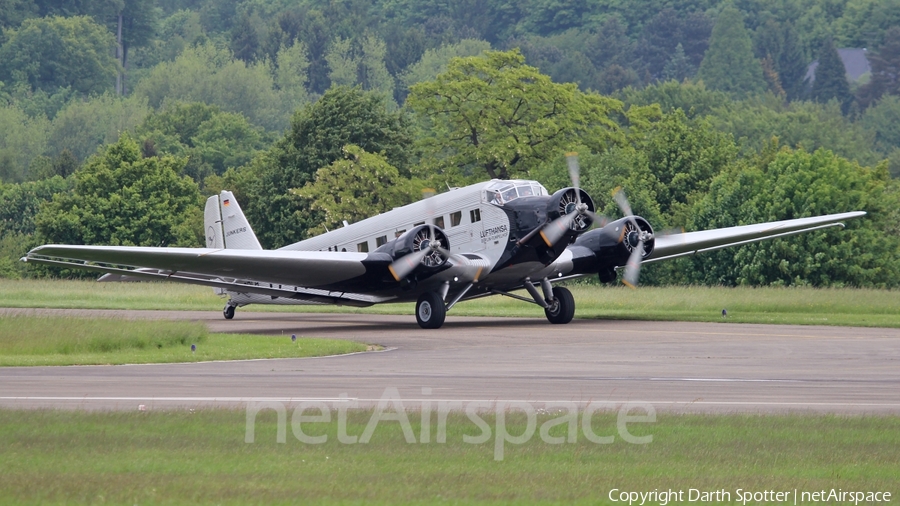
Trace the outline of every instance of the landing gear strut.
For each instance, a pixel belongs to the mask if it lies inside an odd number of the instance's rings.
[[[416,318],[420,327],[424,329],[436,329],[441,327],[445,321],[446,313],[445,305],[441,296],[437,291],[423,293],[419,298],[416,305]]]
[[[233,305],[229,303],[224,307],[223,312],[224,318],[229,320],[234,318],[235,312],[236,306]]]
[[[569,290],[564,287],[552,287],[553,300],[548,301],[548,306],[545,310],[545,314],[549,322],[555,324],[567,324],[574,318],[575,305],[574,298]]]

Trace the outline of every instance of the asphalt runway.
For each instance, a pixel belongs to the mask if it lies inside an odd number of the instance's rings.
[[[395,388],[407,409],[419,409],[424,402],[459,407],[474,401],[526,401],[538,408],[557,402],[649,403],[658,411],[691,412],[749,412],[900,413],[900,329],[706,323],[576,320],[567,325],[551,325],[543,319],[450,317],[440,330],[421,330],[413,317],[343,314],[257,313],[239,310],[234,320],[225,321],[219,312],[51,310],[0,310],[0,314],[20,313],[71,314],[127,318],[139,325],[142,319],[186,319],[206,322],[212,331],[270,334],[273,339],[289,339],[289,335],[346,339],[384,346],[386,350],[334,357],[152,365],[0,368],[0,406],[23,408],[121,409],[226,406],[242,409],[251,400],[291,403],[310,400],[370,406]]]

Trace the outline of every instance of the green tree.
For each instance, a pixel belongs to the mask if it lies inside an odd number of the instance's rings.
[[[122,70],[121,89],[122,94],[127,93],[126,78],[126,72],[129,67],[128,55],[130,50],[137,47],[145,46],[150,43],[156,31],[158,20],[154,0],[121,0],[122,5],[108,26],[116,33],[120,22],[122,31],[120,69]]]
[[[423,141],[425,169],[457,181],[468,179],[516,177],[552,158],[579,140],[597,152],[622,139],[620,128],[612,116],[623,111],[621,102],[607,97],[579,92],[575,84],[557,84],[534,68],[524,64],[524,57],[515,50],[507,52],[486,52],[484,56],[452,59],[446,72],[433,81],[418,83],[412,87],[407,103],[421,118],[430,122],[432,135]]]
[[[0,30],[18,27],[25,19],[35,16],[37,13],[37,6],[31,0],[0,0]],[[0,44],[4,38],[0,34]]]
[[[583,42],[583,52],[591,61],[596,68],[601,69],[613,64],[624,66],[631,64],[633,60],[634,44],[628,36],[626,27],[618,16],[612,16],[599,27],[595,33],[587,37]]]
[[[56,176],[47,179],[36,181],[13,184],[0,184],[0,237],[12,234],[32,235],[36,230],[34,219],[43,204],[50,201],[53,195],[71,190],[74,180]]]
[[[688,260],[688,282],[705,284],[849,286],[892,287],[900,285],[900,239],[895,222],[900,196],[896,182],[890,182],[884,163],[875,169],[862,167],[821,148],[813,153],[785,148],[775,152],[765,152],[755,159],[721,175],[713,181],[709,194],[696,205],[691,229],[721,227],[861,210],[870,213],[865,218],[848,221],[846,231],[826,230],[699,255]]]
[[[235,57],[242,60],[248,64],[254,63],[261,51],[260,38],[256,24],[252,21],[250,16],[245,13],[231,31],[230,47]]]
[[[889,170],[892,176],[900,178],[900,96],[883,96],[874,106],[867,108],[859,123],[874,135],[874,147],[879,154],[889,159]]]
[[[853,99],[847,79],[844,65],[831,38],[827,37],[823,42],[819,51],[818,64],[815,70],[814,80],[810,92],[811,98],[818,102],[823,103],[834,100],[840,104],[842,111],[846,113]]]
[[[314,182],[307,183],[303,188],[292,190],[292,192],[310,201],[311,208],[322,211],[324,215],[324,225],[311,230],[312,233],[321,233],[341,226],[343,221],[355,222],[412,202],[420,195],[421,187],[405,177],[380,154],[368,153],[361,148],[352,144],[344,147],[344,158],[318,170]]]
[[[25,83],[33,89],[51,92],[68,86],[81,93],[98,93],[112,88],[117,67],[115,60],[111,55],[114,44],[112,35],[86,15],[67,18],[58,17],[27,19],[19,28],[6,32],[7,40],[0,48],[0,81]]]
[[[766,90],[760,63],[754,58],[750,36],[744,25],[742,14],[729,2],[718,16],[711,35],[709,47],[700,65],[697,77],[703,80],[707,87],[714,90],[722,90],[740,98]]]
[[[338,37],[333,42],[325,56],[326,61],[328,62],[329,72],[328,76],[333,85],[342,86],[353,86],[357,84],[358,75],[359,57],[355,55],[352,46],[352,40]]]
[[[885,35],[884,43],[869,57],[872,69],[870,82],[859,89],[860,102],[863,107],[867,107],[886,94],[900,96],[900,27],[894,26]]]
[[[739,142],[745,155],[750,156],[764,149],[776,137],[779,144],[788,147],[802,147],[810,151],[822,148],[830,149],[839,155],[863,164],[875,164],[880,158],[872,149],[873,135],[859,124],[846,118],[836,102],[825,104],[803,101],[785,104],[783,100],[772,95],[766,95],[739,102],[729,102],[714,110],[710,117],[711,122],[722,131],[731,133]]]
[[[134,95],[147,98],[149,105],[157,110],[167,101],[176,102],[202,102],[218,106],[227,111],[241,113],[255,124],[272,131],[279,131],[287,125],[295,102],[286,102],[276,90],[269,66],[264,61],[248,66],[243,61],[234,59],[230,51],[208,43],[186,49],[174,62],[165,62],[153,68],[148,75],[135,86]]]
[[[160,21],[156,36],[146,44],[135,47],[134,55],[129,57],[134,67],[141,69],[149,69],[157,65],[161,62],[174,60],[187,48],[191,46],[205,43],[207,35],[201,24],[199,12],[183,9],[175,12]]]
[[[389,74],[385,65],[385,57],[386,45],[382,40],[371,34],[365,34],[356,41],[339,37],[334,40],[325,57],[329,67],[329,78],[334,85],[343,86],[353,86],[359,84],[365,90],[377,91],[392,99],[394,88],[394,78]]]
[[[116,142],[123,132],[134,130],[151,112],[144,97],[133,96],[122,98],[108,93],[103,95],[83,100],[73,100],[62,109],[50,123],[46,154],[56,157],[65,150],[69,150],[76,160],[85,160],[102,146]]]
[[[805,77],[807,70],[807,61],[798,35],[792,24],[784,23],[783,28],[780,52],[775,61],[781,82],[789,100],[797,100],[803,97],[806,91]]]
[[[756,57],[765,62],[767,58],[777,77],[778,83],[790,100],[800,99],[805,93],[805,87],[804,80],[807,69],[807,61],[805,57],[796,31],[791,23],[780,23],[772,18],[757,28],[754,34],[754,48]],[[770,91],[776,91],[770,86]]]
[[[622,90],[620,94],[626,105],[647,106],[653,104],[658,104],[664,112],[670,112],[676,109],[681,109],[690,118],[708,115],[718,108],[731,102],[731,99],[726,93],[707,89],[703,83],[666,81],[651,85],[641,89],[629,87]]]
[[[407,88],[419,82],[434,80],[438,75],[443,73],[447,70],[447,66],[452,58],[458,57],[477,56],[490,49],[490,44],[485,41],[474,39],[466,39],[454,44],[443,45],[435,49],[427,49],[419,60],[407,68],[400,76],[400,80]]]
[[[19,182],[28,178],[29,168],[33,161],[46,151],[48,139],[49,121],[42,115],[31,117],[19,108],[13,105],[0,106],[0,164],[0,181],[11,182]]]
[[[152,114],[137,130],[135,135],[145,146],[150,145],[159,153],[188,158],[182,172],[201,184],[212,174],[221,175],[228,169],[242,166],[250,162],[263,147],[268,139],[260,127],[253,126],[242,114],[221,111],[220,107],[197,103],[176,103],[158,113]]]
[[[366,34],[361,41],[361,56],[359,64],[359,81],[365,90],[370,90],[379,92],[389,99],[393,101],[394,85],[394,78],[389,73],[385,64],[386,46],[384,41],[372,34]]]
[[[842,3],[841,17],[832,24],[836,39],[840,41],[843,47],[876,47],[882,43],[887,31],[894,27],[900,26],[900,0],[848,0]]]
[[[676,10],[670,7],[656,9],[657,14],[645,23],[635,48],[635,53],[639,60],[631,65],[640,66],[639,72],[650,82],[664,78],[665,67],[674,57],[677,46],[681,44],[686,58],[694,70],[699,66],[709,45],[712,22],[703,12],[688,12],[682,9]]]
[[[672,58],[666,65],[663,70],[663,77],[668,80],[683,81],[692,76],[695,70],[686,56],[682,44],[679,43]]]
[[[679,108],[642,128],[630,130],[627,144],[585,163],[585,188],[599,199],[604,212],[613,215],[620,213],[611,197],[616,187],[624,188],[636,212],[648,218],[658,227],[682,227],[688,223],[692,203],[705,195],[713,178],[723,171],[737,156],[738,150],[731,135],[719,131],[705,118],[690,120]]]
[[[89,160],[75,175],[75,185],[73,191],[55,194],[51,202],[43,207],[35,218],[36,230],[43,241],[56,243],[155,246],[195,246],[201,243],[202,220],[201,213],[202,200],[197,186],[190,178],[179,176],[184,160],[172,157],[142,158],[138,144],[126,133],[117,142]]]
[[[305,238],[307,230],[321,223],[321,216],[310,209],[308,200],[290,192],[291,189],[300,188],[313,181],[318,170],[344,158],[343,147],[351,143],[370,153],[379,153],[404,176],[408,175],[412,144],[412,136],[409,122],[401,111],[390,112],[386,109],[383,97],[373,92],[366,92],[357,87],[333,87],[326,92],[319,101],[308,105],[296,113],[285,136],[243,168],[226,173],[225,183],[235,190],[249,221],[253,224],[258,237],[265,247],[279,247]]]
[[[74,173],[79,167],[79,162],[72,152],[68,149],[64,149],[54,158],[46,157],[42,157],[42,163],[36,163],[29,167],[29,180],[36,181],[52,178],[55,176],[66,178]]]

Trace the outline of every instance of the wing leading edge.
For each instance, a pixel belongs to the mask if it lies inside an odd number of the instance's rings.
[[[238,279],[266,283],[272,283],[310,287],[324,286],[348,280],[366,273],[366,267],[362,264],[367,254],[344,252],[296,251],[278,250],[241,250],[201,248],[179,248],[47,245],[32,249],[23,261],[56,265],[62,264],[85,269],[85,264],[76,262],[88,262],[165,271],[172,275],[177,273],[201,275],[201,277]],[[100,272],[116,272],[112,268]]]
[[[643,263],[647,263],[756,242],[763,240],[789,236],[831,227],[844,227],[842,221],[865,216],[865,212],[858,211],[845,213],[756,224],[669,235],[662,235],[655,237],[655,249]]]

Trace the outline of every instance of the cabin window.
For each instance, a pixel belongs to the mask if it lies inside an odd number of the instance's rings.
[[[481,218],[480,213],[480,209],[477,209],[477,208],[470,211],[470,219],[472,223],[480,222]]]
[[[379,247],[387,243],[387,236],[381,236],[376,239],[376,247]]]
[[[441,216],[440,217],[434,218],[433,223],[436,227],[440,228],[444,228],[444,218],[445,217]]]
[[[461,221],[461,215],[462,217],[461,211],[456,211],[458,212],[451,213],[450,217],[451,223],[451,227],[454,227],[460,225]]]
[[[357,251],[360,252],[368,252],[369,250],[368,241],[363,241],[365,242],[358,243],[357,246]]]
[[[424,220],[423,222],[419,222],[414,224],[413,226],[416,227],[422,225],[426,224],[425,223]]]
[[[406,232],[406,231],[404,228],[403,230],[399,230],[395,232],[395,238],[398,238]]]

